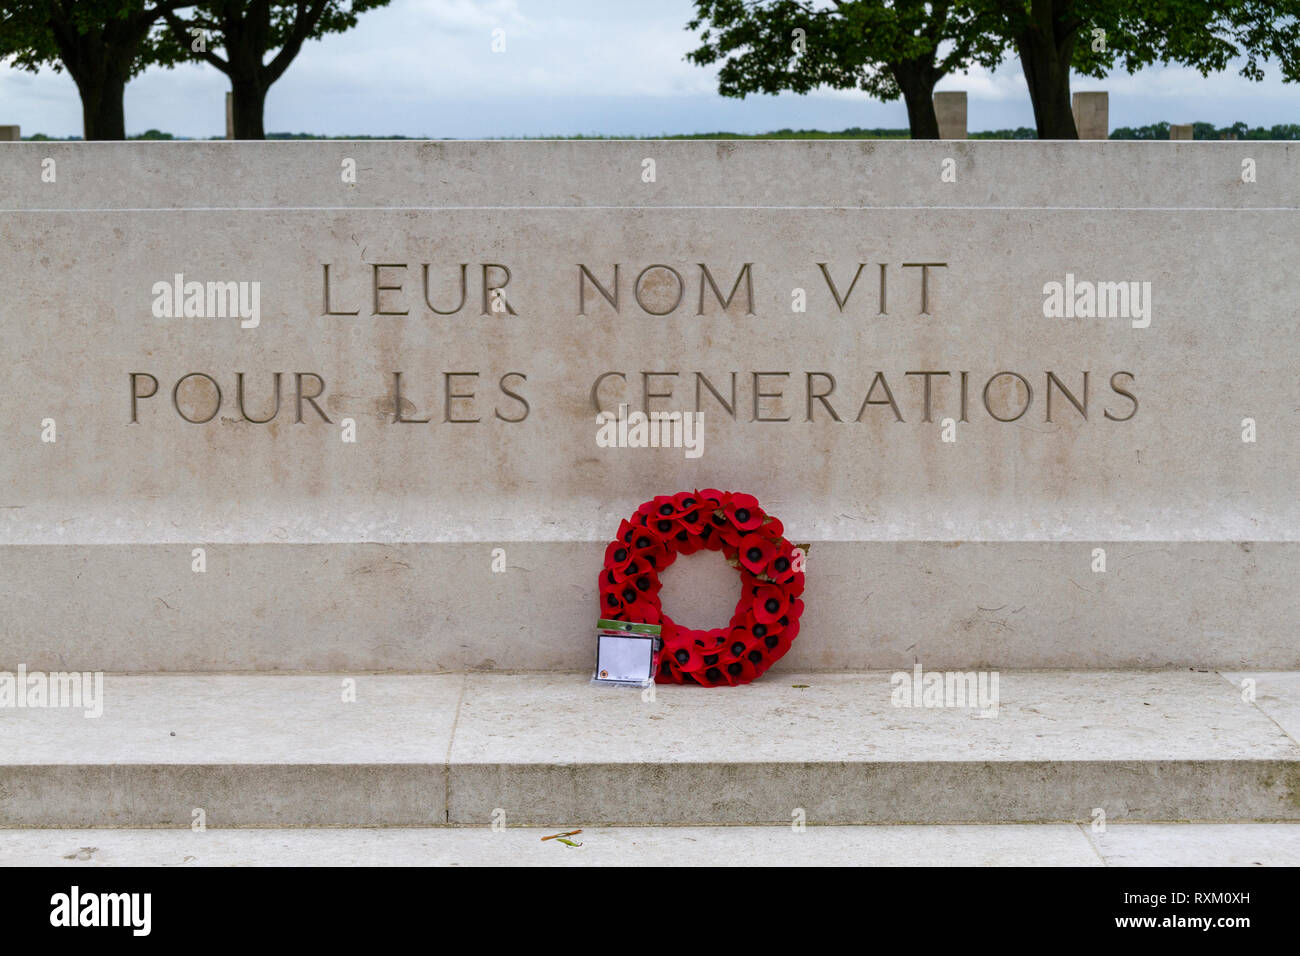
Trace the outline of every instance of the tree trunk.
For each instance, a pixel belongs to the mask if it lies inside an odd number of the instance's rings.
[[[123,97],[126,81],[122,76],[99,76],[85,77],[77,81],[78,88],[83,108],[83,136],[86,141],[103,140],[126,140]]]
[[[936,140],[940,138],[938,122],[933,100],[933,84],[927,87],[903,89],[903,95],[907,109],[911,139],[916,140]]]
[[[1056,5],[1049,0],[1034,0],[1028,23],[1016,38],[1016,48],[1021,60],[1034,112],[1039,139],[1079,139],[1073,114],[1070,90],[1070,76],[1075,34],[1062,26]]]
[[[920,63],[912,61],[890,65],[890,69],[897,84],[902,92],[908,115],[910,133],[912,140],[935,140],[940,138],[938,122],[933,100],[933,90],[939,78],[932,62]]]
[[[264,109],[267,90],[258,78],[232,78],[232,105],[234,136],[237,140],[265,140],[264,119]]]

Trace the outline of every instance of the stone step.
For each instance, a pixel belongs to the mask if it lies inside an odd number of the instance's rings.
[[[541,838],[556,834],[553,828],[509,827],[300,828],[218,829],[22,829],[0,830],[0,865],[85,868],[129,866],[337,866],[342,859],[354,866],[719,866],[862,866],[1300,866],[1300,823],[1217,824],[1121,823],[1101,830],[1082,824],[810,826],[800,831],[789,826],[591,827],[571,837],[574,847]]]
[[[268,671],[301,673],[342,671],[577,670],[591,665],[602,541],[507,540],[379,543],[216,543],[199,539],[184,543],[0,544],[0,669],[83,669],[130,673]],[[1294,622],[1300,619],[1300,545],[1293,541],[1109,540],[942,541],[812,541],[801,632],[786,660],[792,669],[853,671],[910,668],[916,659],[933,668],[1139,668],[1300,669]],[[739,589],[738,575],[714,552],[681,558],[664,573],[664,606],[686,626],[713,627],[730,620]],[[193,572],[193,548],[204,547],[204,573]],[[1097,548],[1105,551],[1105,572],[1094,571]],[[495,550],[502,549],[505,571],[493,572]]]
[[[754,685],[717,691],[669,685],[654,692],[591,687],[583,674],[326,675],[322,676],[226,675],[104,676],[101,716],[88,719],[78,708],[0,708],[0,827],[206,827],[536,825],[951,823],[1300,820],[1300,673],[1168,672],[998,672],[996,708],[894,706],[903,685],[888,673],[802,673],[780,665]]]

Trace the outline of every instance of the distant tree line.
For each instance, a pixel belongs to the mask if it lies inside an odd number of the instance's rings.
[[[719,63],[719,93],[740,98],[753,93],[808,92],[816,88],[860,89],[880,100],[904,100],[912,139],[936,139],[940,133],[933,103],[934,88],[943,77],[979,66],[991,68],[1013,56],[1020,60],[1039,138],[1077,139],[1070,90],[1071,72],[1100,79],[1118,65],[1130,73],[1159,62],[1192,66],[1204,75],[1224,70],[1233,60],[1242,60],[1241,75],[1257,81],[1263,78],[1263,64],[1275,58],[1285,82],[1300,80],[1300,0],[906,0],[695,0],[695,14],[686,29],[700,32],[700,46],[687,54],[687,60],[700,65]]]
[[[733,139],[908,139],[910,135],[908,128],[871,128],[851,127],[837,131],[785,128],[764,133],[748,134],[721,131],[708,133],[666,134],[656,137],[575,135],[536,137],[540,139],[568,140],[637,139],[703,140]],[[1192,123],[1195,140],[1300,140],[1300,124],[1279,124],[1268,127],[1250,127],[1241,121],[1221,128],[1206,122]],[[358,134],[326,135],[306,133],[271,132],[266,134],[267,140],[403,140],[428,138],[419,136]],[[1109,138],[1116,140],[1169,140],[1170,123],[1160,122],[1137,127],[1120,127],[1110,131]],[[975,140],[1032,140],[1037,138],[1036,129],[1029,127],[970,132],[967,138]],[[152,129],[126,138],[132,140],[174,140],[173,134]],[[38,133],[25,138],[31,141],[48,141],[57,138]]]
[[[1244,121],[1220,128],[1208,122],[1193,122],[1193,138],[1197,140],[1300,140],[1300,124],[1279,124],[1268,127],[1249,127]],[[1139,140],[1169,140],[1170,125],[1167,121],[1136,127],[1120,127],[1110,133],[1110,139]]]

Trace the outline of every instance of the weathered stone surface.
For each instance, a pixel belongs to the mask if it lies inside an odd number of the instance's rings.
[[[1073,92],[1072,107],[1079,139],[1084,140],[1106,140],[1109,136],[1108,103],[1108,93],[1104,91]]]
[[[357,674],[348,701],[342,676],[107,676],[102,717],[88,719],[75,709],[6,709],[0,713],[0,827],[160,826],[190,828],[198,808],[207,827],[492,824],[792,823],[801,809],[808,824],[1094,821],[1099,808],[1108,820],[1300,820],[1300,744],[1219,674],[1186,672],[1006,672],[999,675],[996,709],[896,706],[892,674],[772,674],[767,679],[723,694],[669,685],[647,700],[635,689],[591,687],[585,674],[398,676]],[[1292,685],[1275,680],[1269,696],[1287,700]]]
[[[967,136],[967,95],[965,91],[935,92],[933,99],[941,140],[964,140]]]
[[[0,866],[100,867],[105,866],[335,866],[345,860],[351,866],[760,866],[972,866],[1102,866],[1102,861],[1078,826],[1066,824],[986,826],[809,827],[797,832],[789,826],[663,827],[584,828],[570,847],[542,837],[555,835],[555,828],[440,827],[206,830],[0,830]],[[1300,825],[1258,824],[1224,828],[1194,825],[1178,826],[1165,843],[1185,837],[1195,850],[1178,854],[1180,858],[1214,863],[1226,856],[1241,857],[1243,843],[1254,858],[1280,865],[1300,863]],[[1143,862],[1143,848],[1125,841],[1128,862]]]
[[[10,619],[0,624],[9,669],[24,661],[32,669],[86,668],[113,671],[452,671],[468,669],[574,669],[594,664],[595,572],[603,545],[590,542],[505,542],[508,572],[492,573],[489,543],[208,545],[206,574],[192,573],[189,544],[32,546],[0,548],[0,578]],[[1091,571],[1093,542],[1021,542],[845,541],[814,544],[801,635],[776,670],[906,668],[918,660],[931,667],[1238,667],[1245,661],[1300,668],[1300,647],[1285,622],[1300,620],[1300,591],[1295,587],[1300,545],[1282,542],[1107,542],[1108,572]],[[715,553],[680,558],[664,575],[664,605],[687,626],[707,627],[729,619],[739,595],[739,576]],[[96,575],[113,584],[111,595],[83,588]]]
[[[600,550],[623,516],[651,494],[704,485],[749,490],[784,521],[791,540],[811,542],[808,612],[791,667],[900,667],[923,649],[932,666],[1218,666],[1246,669],[1295,667],[1300,465],[1293,363],[1298,147],[1273,143],[330,143],[15,144],[0,150],[0,346],[6,356],[0,467],[0,667],[49,662],[114,670],[568,668],[587,666]],[[593,384],[604,404],[673,410],[704,410],[705,451],[597,447]],[[259,320],[155,316],[154,283],[186,280],[260,282]],[[1047,318],[1045,286],[1075,283],[1149,283],[1147,317]],[[433,304],[450,310],[466,263],[466,303],[454,316],[426,309],[420,281],[427,262]],[[490,286],[504,280],[508,313],[483,312],[484,264]],[[684,594],[681,616],[709,624],[717,602]],[[588,280],[580,308],[579,263],[610,292],[618,263],[619,311]],[[694,559],[722,591],[734,588],[716,555]],[[1034,392],[1027,413],[1010,422],[1024,388],[1002,371],[1022,374]],[[204,425],[211,389],[200,371],[220,385],[223,403]],[[403,419],[394,423],[394,372],[402,372]],[[746,262],[752,282],[721,307]],[[282,408],[271,413],[274,374],[281,373]],[[493,548],[503,548],[507,571],[492,574]],[[343,418],[355,421],[356,442],[341,441]],[[325,315],[324,265],[330,264],[331,311]],[[204,548],[205,573],[192,572],[193,549]],[[40,440],[50,418],[58,441]]]

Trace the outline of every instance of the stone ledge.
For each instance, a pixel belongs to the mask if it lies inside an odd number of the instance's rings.
[[[572,838],[582,846],[570,847],[542,839],[556,829],[474,827],[326,829],[299,828],[189,831],[185,829],[0,830],[0,866],[336,866],[342,861],[354,866],[628,866],[742,865],[747,866],[847,865],[908,866],[1236,866],[1300,864],[1300,824],[1134,824],[1113,825],[1100,835],[1079,824],[968,826],[810,826],[799,832],[788,826],[589,828]]]
[[[771,674],[759,684],[721,693],[662,686],[650,703],[634,691],[590,687],[583,674],[356,676],[356,703],[342,702],[342,676],[107,676],[103,717],[86,720],[78,710],[0,710],[0,827],[189,826],[198,807],[209,827],[489,824],[503,812],[507,825],[788,823],[799,809],[811,824],[1090,821],[1099,807],[1109,820],[1300,820],[1300,726],[1296,725],[1298,675],[1257,674],[1256,703],[1244,701],[1236,675],[1178,672],[1008,672],[1000,675],[997,717],[981,718],[974,709],[893,707],[888,674]]]
[[[267,206],[307,209],[506,207],[588,209],[606,207],[830,207],[1159,208],[1296,209],[1292,184],[1300,174],[1300,150],[1291,142],[1231,142],[805,141],[411,141],[83,143],[32,142],[9,145],[0,156],[0,180],[7,182],[6,211],[47,213],[70,209],[112,211],[249,210]],[[1271,172],[1248,190],[1240,189],[1240,158],[1252,157]],[[961,166],[961,180],[942,191],[934,189],[942,161],[951,156]],[[58,161],[58,191],[29,174],[46,156]],[[353,157],[366,174],[353,183],[340,182],[340,159]],[[657,161],[657,181],[643,184],[639,176],[646,156]]]

